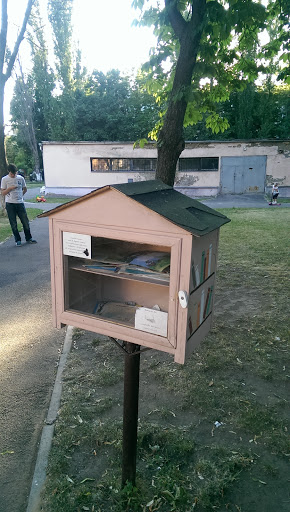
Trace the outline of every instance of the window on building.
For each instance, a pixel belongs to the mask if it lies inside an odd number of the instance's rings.
[[[141,172],[156,171],[157,162],[157,158],[137,158],[133,159],[127,158],[91,158],[91,172],[98,172]],[[197,158],[179,158],[178,170],[182,172],[215,171],[218,171],[219,159],[218,157],[201,157]]]
[[[99,172],[110,171],[110,159],[106,158],[91,158],[91,171],[94,172]]]
[[[137,158],[139,159],[132,159],[132,170],[137,171],[156,171],[157,159],[141,158]]]
[[[198,158],[180,158],[179,161],[178,170],[183,172],[186,171],[192,172],[197,171],[218,171],[219,159],[218,157],[200,157]]]
[[[138,171],[142,172],[149,171],[155,171],[156,169],[157,159],[147,158],[139,158],[135,159],[123,158],[91,158],[91,172],[123,172]]]
[[[130,159],[120,158],[114,158],[109,160],[111,160],[111,170],[114,171],[130,171]]]

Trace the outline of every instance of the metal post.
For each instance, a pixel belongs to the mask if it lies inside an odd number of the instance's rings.
[[[136,473],[137,437],[138,411],[139,387],[140,359],[140,346],[127,342],[126,345],[126,349],[124,371],[124,395],[123,418],[123,450],[122,473],[122,487],[124,487],[128,481],[135,487]],[[139,353],[134,354],[134,353],[139,351]]]

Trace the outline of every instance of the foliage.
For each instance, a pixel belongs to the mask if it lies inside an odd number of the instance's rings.
[[[48,0],[48,15],[52,26],[54,39],[54,46],[56,59],[56,66],[59,80],[63,89],[70,86],[72,81],[72,60],[71,45],[72,31],[71,20],[73,0]]]
[[[267,27],[270,37],[270,42],[266,45],[262,54],[265,58],[271,60],[276,57],[278,73],[278,80],[283,80],[285,83],[290,84],[290,51],[289,42],[290,20],[290,4],[289,0],[270,0],[268,7],[269,16],[267,22]]]
[[[77,140],[96,140],[100,141],[111,140],[133,141],[140,137],[147,137],[149,130],[158,118],[158,109],[153,98],[148,94],[143,85],[141,76],[134,78],[127,76],[122,76],[118,70],[112,70],[105,74],[96,70],[89,76],[85,75],[76,80],[72,95],[74,106],[75,118],[73,132],[77,134]],[[67,124],[56,117],[56,113],[61,109],[62,101],[62,95],[55,97],[48,93],[48,102],[43,99],[39,79],[36,68],[35,73],[32,77],[32,90],[34,94],[34,104],[33,113],[38,141],[49,140],[75,140],[71,131],[67,131]],[[16,88],[11,106],[12,119],[18,142],[22,144],[21,127],[21,100]],[[44,105],[50,105],[50,111],[44,110]]]
[[[167,184],[173,186],[178,158],[184,148],[184,134],[183,127],[196,124],[205,116],[206,128],[212,130],[214,135],[229,129],[229,123],[223,111],[217,108],[218,103],[228,100],[232,91],[241,91],[258,77],[258,72],[263,69],[258,60],[258,52],[260,48],[259,37],[265,29],[269,19],[276,20],[275,14],[270,13],[263,4],[254,0],[230,0],[226,3],[222,0],[165,0],[163,4],[157,0],[149,4],[143,0],[134,0],[133,5],[141,11],[139,21],[140,25],[153,26],[157,39],[157,45],[148,62],[142,67],[147,76],[148,90],[153,94],[162,109],[159,122],[150,133],[150,137],[157,140],[158,154],[156,176]]]
[[[20,139],[26,144],[32,154],[33,164],[33,168],[39,172],[40,166],[39,150],[37,143],[35,129],[33,112],[34,108],[33,99],[33,90],[31,87],[31,80],[25,78],[20,64],[19,62],[20,73],[16,80],[15,88],[18,92],[17,97],[19,104],[20,123],[19,128]]]
[[[149,134],[156,139],[161,132],[170,102],[174,104],[178,113],[180,102],[186,104],[179,131],[174,128],[174,115],[169,124],[173,133],[188,140],[251,138],[289,138],[289,86],[274,86],[271,76],[279,71],[275,57],[278,48],[286,47],[281,27],[285,27],[286,12],[285,1],[281,5],[285,12],[278,11],[278,4],[272,3],[268,11],[261,5],[249,0],[240,0],[227,5],[218,0],[207,1],[199,44],[195,49],[191,45],[190,52],[196,52],[194,72],[188,85],[181,84],[173,91],[179,57],[186,48],[186,41],[181,41],[172,24],[172,8],[178,4],[179,21],[185,29],[203,0],[177,2],[166,0],[164,9],[161,3],[155,2],[146,10],[147,3],[141,0],[132,3],[143,12],[138,23],[153,26],[159,41],[149,61],[135,77],[122,75],[119,70],[110,70],[107,74],[95,69],[90,75],[83,67],[79,47],[73,52],[71,18],[73,0],[49,0],[49,15],[54,41],[54,62],[50,66],[42,19],[40,14],[38,1],[35,0],[29,23],[28,38],[30,43],[33,66],[29,76],[22,78],[32,103],[31,107],[35,136],[38,143],[47,140],[60,140],[137,141],[143,146]],[[23,132],[27,127],[23,120],[23,101],[18,83],[15,89],[11,110],[15,140],[20,151],[16,161],[31,160],[31,153]],[[264,27],[273,32],[272,44],[261,49],[258,40],[258,33]],[[260,68],[267,73],[263,85],[258,87],[254,82]],[[263,65],[257,66],[257,56],[264,59]],[[171,141],[170,147],[176,147],[176,141]]]
[[[30,44],[32,61],[32,71],[30,75],[30,83],[34,101],[33,115],[35,131],[38,142],[45,140],[49,140],[56,121],[55,109],[53,107],[54,102],[53,91],[55,87],[55,75],[49,64],[48,55],[48,51],[44,31],[44,25],[40,15],[39,2],[36,2],[29,22],[28,36]],[[20,116],[12,111],[12,115],[15,121]]]
[[[25,34],[27,24],[31,11],[34,0],[28,0],[27,3],[26,8],[21,27],[19,31],[12,51],[7,47],[8,24],[8,0],[2,0],[1,7],[0,51],[0,178],[6,173],[7,165],[7,161],[5,151],[4,117],[4,93],[6,82],[10,78],[20,46]]]
[[[133,140],[139,137],[146,137],[153,121],[157,119],[157,110],[154,101],[142,87],[141,79],[132,79],[126,76],[122,76],[118,70],[112,70],[105,74],[98,71],[94,71],[82,88],[78,88],[75,92],[75,99],[77,116],[76,127],[79,140],[96,140],[100,141],[107,140],[119,140],[128,141]]]
[[[56,114],[52,128],[55,140],[63,140],[63,133],[67,133],[67,140],[76,140],[77,136],[75,129],[75,120],[76,118],[75,105],[73,94],[74,87],[73,83],[72,42],[72,28],[71,21],[73,0],[48,0],[48,15],[53,30],[54,46],[56,61],[56,66],[58,85],[62,89],[62,94],[57,96],[55,102]]]
[[[209,140],[214,139],[218,140],[241,139],[288,139],[290,132],[290,118],[288,114],[290,106],[290,85],[285,85],[275,86],[267,80],[260,87],[253,84],[248,84],[244,90],[240,91],[232,92],[229,99],[217,105],[217,110],[229,120],[229,126],[224,132],[214,133],[206,125],[206,113],[201,120],[195,125],[186,127],[184,131],[186,140]]]
[[[218,1],[211,1],[206,3],[206,9],[202,23],[202,33],[199,45],[196,49],[197,57],[190,86],[185,87],[181,84],[177,94],[175,90],[173,101],[177,101],[178,94],[186,98],[187,106],[184,119],[184,126],[195,124],[200,121],[203,113],[207,112],[207,127],[212,129],[214,133],[222,132],[229,127],[221,112],[216,112],[216,104],[229,99],[231,92],[235,90],[243,90],[248,82],[252,82],[257,78],[259,69],[254,58],[258,44],[258,34],[265,28],[266,16],[265,8],[260,4],[251,1],[231,2],[228,5]],[[145,1],[136,1],[132,4],[142,10],[139,20],[139,25],[153,25],[155,34],[158,39],[158,43],[149,60],[142,68],[147,75],[147,88],[155,97],[157,102],[162,103],[165,112],[168,106],[176,72],[178,59],[181,53],[182,45],[182,38],[172,26],[169,10],[173,6],[176,10],[176,17],[180,17],[184,30],[190,30],[189,24],[203,4],[200,0],[196,2],[188,1],[181,2],[167,1],[163,9],[157,1],[154,7],[145,9]],[[156,137],[157,133],[152,132],[152,136]]]
[[[140,145],[145,144],[150,129],[158,121],[158,107],[153,98],[144,88],[141,76],[135,79],[121,75],[119,71],[113,70],[106,74],[96,71],[82,79],[82,82],[74,92],[76,108],[76,125],[77,139],[81,141],[110,141],[114,140],[129,141],[138,140]],[[229,127],[223,132],[213,133],[206,123],[207,115],[203,114],[197,124],[187,126],[184,131],[185,140],[207,140],[214,139],[223,140],[234,139],[287,138],[290,132],[289,107],[289,86],[276,86],[269,89],[266,85],[258,87],[251,83],[242,91],[231,93],[229,100],[219,103],[217,109],[229,120]],[[46,104],[50,104],[51,108],[47,113],[43,110],[43,104],[40,96],[41,90],[33,79],[34,103],[33,114],[38,142],[45,140],[54,140],[49,127],[53,122],[55,98],[51,96]],[[16,88],[10,110],[14,128],[16,134],[13,138],[14,154],[17,154],[17,146],[21,155],[25,155],[27,162],[31,161],[31,154],[21,135],[21,122],[20,113],[21,105]],[[70,140],[67,132],[63,131],[60,140]],[[9,161],[15,160],[10,156]],[[7,145],[11,144],[8,138]]]
[[[16,136],[6,136],[5,141],[6,153],[8,162],[14,162],[18,169],[21,169],[25,171],[26,175],[29,175],[32,171],[34,167],[33,166],[32,156],[30,151],[26,144],[20,143]]]

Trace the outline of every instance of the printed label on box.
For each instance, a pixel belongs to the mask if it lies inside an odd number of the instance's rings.
[[[155,310],[143,307],[141,307],[136,310],[135,317],[135,329],[141,330],[147,332],[165,337],[167,337],[167,333],[168,313]]]
[[[79,257],[89,259],[91,259],[91,235],[76,234],[78,233],[63,232],[63,254],[65,255]]]

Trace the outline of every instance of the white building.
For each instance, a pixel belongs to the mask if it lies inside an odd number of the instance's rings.
[[[205,141],[187,142],[178,162],[175,183],[176,189],[190,196],[214,196],[220,193],[229,193],[236,194],[269,191],[274,181],[278,182],[281,196],[290,197],[290,140],[248,141]],[[153,143],[149,143],[143,148],[134,148],[133,143],[125,142],[42,142],[46,193],[79,196],[105,185],[150,180],[155,178],[157,150]]]

